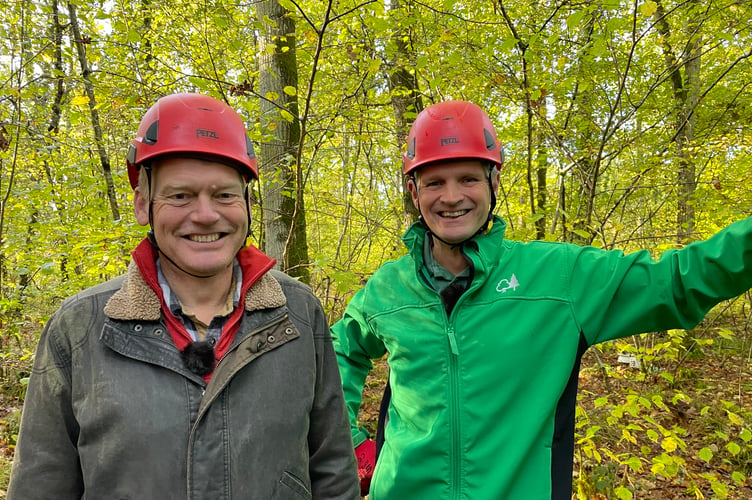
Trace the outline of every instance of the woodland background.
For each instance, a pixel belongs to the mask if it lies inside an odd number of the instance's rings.
[[[628,251],[648,247],[657,258],[664,250],[707,237],[725,225],[751,213],[752,7],[747,0],[446,0],[270,0],[241,2],[165,0],[105,1],[10,0],[0,7],[0,396],[0,489],[6,484],[36,340],[44,322],[66,296],[124,272],[131,249],[146,232],[134,220],[124,158],[141,116],[159,96],[178,91],[198,91],[223,99],[243,115],[260,157],[262,181],[254,187],[254,243],[279,260],[280,267],[313,286],[334,322],[352,294],[381,263],[404,253],[399,237],[415,216],[402,182],[400,156],[410,122],[425,105],[450,98],[472,100],[485,108],[497,126],[506,154],[498,213],[508,221],[508,238],[566,241]],[[717,306],[696,330],[659,332],[599,346],[586,353],[580,382],[574,486],[577,498],[750,498],[752,407],[750,400],[750,294]],[[372,428],[385,368],[381,360],[365,394],[363,419]]]

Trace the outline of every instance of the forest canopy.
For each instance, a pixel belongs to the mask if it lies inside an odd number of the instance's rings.
[[[334,322],[349,298],[380,264],[403,254],[400,236],[416,216],[404,187],[400,160],[409,124],[426,105],[449,99],[471,100],[485,109],[494,121],[505,152],[497,213],[508,222],[508,238],[564,241],[630,251],[646,247],[657,257],[666,249],[708,237],[722,227],[750,214],[752,163],[752,5],[746,1],[650,0],[553,1],[269,0],[238,3],[214,1],[15,1],[2,6],[0,75],[0,321],[6,392],[21,397],[40,326],[66,296],[124,272],[131,250],[147,231],[135,223],[124,157],[143,113],[161,96],[176,92],[200,92],[222,99],[239,111],[259,154],[262,180],[254,186],[253,243],[278,260],[278,266],[312,285]],[[743,317],[750,305],[742,299],[727,307],[731,317]],[[728,481],[727,489],[746,483],[746,471]],[[676,343],[703,345],[689,333]]]

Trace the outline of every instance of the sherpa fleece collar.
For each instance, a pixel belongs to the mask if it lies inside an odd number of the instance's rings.
[[[109,317],[117,320],[156,321],[161,318],[161,303],[159,298],[141,273],[134,259],[129,264],[122,287],[109,300],[104,309],[105,314]],[[246,311],[250,311],[283,306],[287,301],[278,281],[267,272],[263,272],[250,286],[245,295],[244,307]],[[253,247],[247,247],[239,252],[238,257],[243,270],[244,288],[248,286],[247,280],[259,271],[259,267],[268,268],[275,262]],[[150,250],[145,246],[150,244],[144,239],[134,251],[134,258],[137,252],[143,256],[143,252]]]

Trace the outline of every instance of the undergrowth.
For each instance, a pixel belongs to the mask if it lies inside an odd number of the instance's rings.
[[[577,410],[574,491],[577,499],[690,498],[745,499],[752,498],[749,482],[752,471],[752,409],[747,396],[750,380],[749,359],[739,353],[746,347],[746,339],[735,339],[731,329],[717,329],[715,338],[702,338],[683,330],[675,330],[656,335],[600,345],[586,355],[589,359],[581,371]],[[619,363],[618,358],[631,360],[631,365]],[[728,341],[723,347],[717,339]]]
[[[752,499],[752,403],[747,399],[752,383],[749,354],[752,348],[745,322],[724,327],[713,326],[691,331],[677,330],[635,337],[594,346],[585,355],[580,373],[580,386],[576,416],[573,499],[634,499],[647,498]],[[23,399],[41,323],[18,316],[14,322],[3,321],[0,339],[0,498],[5,498]],[[375,369],[369,377],[364,395],[361,416],[365,427],[375,433],[378,408],[388,370],[383,358],[375,362]]]

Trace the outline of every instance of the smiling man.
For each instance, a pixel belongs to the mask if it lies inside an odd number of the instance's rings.
[[[238,499],[281,499],[302,498],[351,500],[358,497],[357,473],[336,361],[323,308],[307,286],[273,269],[274,261],[246,242],[251,222],[248,183],[258,177],[257,160],[241,118],[222,101],[198,94],[175,94],[160,99],[147,111],[130,146],[127,162],[137,222],[151,227],[147,237],[135,249],[126,275],[85,291],[67,300],[48,322],[41,336],[25,402],[8,494],[10,500],[45,498]]]
[[[749,219],[734,223],[712,238],[663,255],[658,262],[646,251],[629,254],[561,243],[518,242],[505,239],[505,222],[493,213],[503,160],[496,132],[487,114],[479,106],[461,100],[432,104],[418,115],[409,133],[403,168],[420,220],[402,237],[409,253],[397,261],[384,264],[352,298],[341,320],[332,327],[359,467],[362,495],[370,493],[370,500],[417,499],[445,500],[571,499],[574,420],[579,365],[582,354],[592,344],[634,334],[673,328],[691,328],[719,301],[741,294],[752,286],[752,224]],[[390,373],[377,435],[378,447],[358,424],[361,393],[373,360],[387,354]]]

